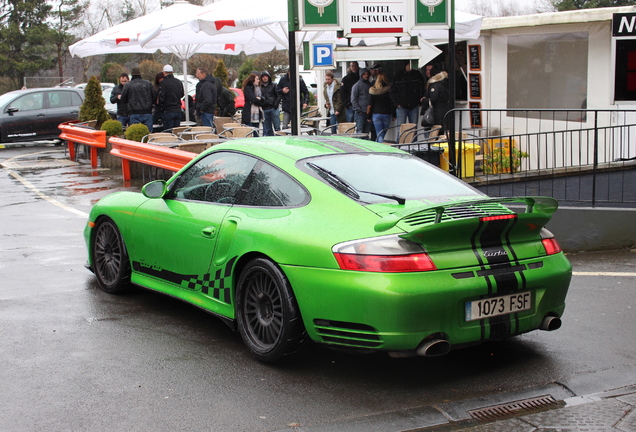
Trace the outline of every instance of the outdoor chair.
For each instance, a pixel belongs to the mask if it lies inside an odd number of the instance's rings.
[[[179,126],[181,127],[176,127],[165,131],[163,132],[167,132],[169,131],[173,134],[178,136],[179,134],[189,128],[188,126]]]
[[[171,143],[183,141],[182,139],[176,136],[163,136],[152,138],[151,138],[146,142],[151,144],[156,143]]]
[[[151,133],[143,137],[141,143],[146,143],[153,139],[161,137],[171,137],[175,139],[179,137],[170,133],[160,132],[157,133]]]
[[[247,126],[241,126],[239,125],[235,127],[230,124],[225,124],[224,126],[225,130],[219,134],[220,137],[237,138],[241,138],[246,137],[253,136],[257,129]]]
[[[214,121],[215,129],[217,134],[223,131],[224,130],[223,125],[227,123],[231,123],[234,122],[234,119],[230,117],[214,117]]]
[[[202,141],[200,140],[213,139],[218,139],[219,137],[219,135],[215,133],[200,133],[202,134],[198,134],[195,136],[195,140]]]
[[[208,143],[202,142],[185,142],[181,144],[179,144],[176,148],[176,149],[184,151],[186,151],[194,153],[200,153],[209,148]]]

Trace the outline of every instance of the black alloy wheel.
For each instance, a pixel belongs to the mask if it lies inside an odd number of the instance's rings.
[[[294,295],[288,280],[279,268],[272,262],[263,258],[257,258],[248,263],[238,281],[237,314],[238,328],[245,343],[255,357],[263,362],[275,362],[300,354],[306,345],[308,339]]]
[[[103,219],[98,222],[96,227],[92,246],[93,270],[100,286],[103,290],[109,293],[119,293],[125,291],[130,285],[130,278],[131,272],[130,263],[122,237],[118,229],[112,220],[108,219]]]

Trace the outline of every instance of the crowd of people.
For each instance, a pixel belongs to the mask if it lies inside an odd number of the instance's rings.
[[[442,70],[439,64],[428,64],[420,70],[412,69],[409,61],[398,62],[398,70],[392,80],[383,72],[380,64],[375,63],[368,69],[359,67],[358,62],[352,61],[341,83],[334,79],[332,73],[328,71],[325,86],[325,108],[333,115],[335,104],[331,99],[335,96],[344,111],[344,117],[331,117],[331,123],[354,122],[356,133],[370,134],[371,138],[379,142],[383,142],[388,128],[394,119],[397,126],[406,123],[417,124],[421,113],[432,105],[434,114],[434,122],[423,126],[440,134],[445,133],[444,117],[449,110],[448,74]],[[334,90],[327,89],[338,89],[337,98]]]
[[[121,122],[124,127],[139,123],[146,125],[149,132],[172,129],[181,125],[182,117],[182,100],[184,96],[183,82],[174,77],[174,68],[170,65],[165,65],[162,71],[156,74],[153,83],[142,78],[140,69],[134,66],[131,71],[131,77],[126,73],[122,73],[119,78],[119,84],[113,88],[110,98],[111,103],[117,104],[117,120]],[[224,87],[220,79],[212,76],[205,67],[199,67],[195,74],[199,81],[196,86],[195,99],[189,96],[189,105],[192,109],[192,115],[197,117],[203,126],[212,126],[214,116],[218,108],[220,116],[231,116],[235,115],[234,96],[230,91]]]
[[[384,142],[386,131],[394,120],[397,126],[406,123],[417,124],[421,114],[430,106],[433,111],[433,120],[431,124],[422,125],[443,134],[445,130],[444,118],[449,109],[448,74],[437,64],[427,64],[420,70],[411,68],[410,60],[398,62],[397,71],[392,78],[382,70],[382,66],[376,62],[369,68],[360,68],[357,61],[350,62],[347,72],[340,83],[331,71],[326,72],[323,93],[326,111],[332,133],[336,133],[336,124],[346,122],[355,123],[355,132],[369,135],[372,140]],[[155,77],[154,84],[142,78],[139,68],[132,68],[131,77],[124,73],[119,77],[119,84],[112,89],[111,103],[117,103],[117,119],[125,126],[143,122],[153,132],[153,125],[161,123],[164,130],[180,126],[182,113],[181,101],[184,96],[183,84],[174,77],[172,65],[166,65]],[[288,128],[291,118],[291,80],[288,73],[281,77],[278,83],[274,83],[268,71],[251,73],[243,82],[244,103],[240,122],[258,129],[261,123],[264,136],[273,136],[278,131]],[[197,68],[195,75],[198,80],[193,107],[196,118],[203,126],[212,126],[215,113],[222,117],[234,115],[235,111],[233,94],[205,68]],[[299,99],[303,109],[309,105],[309,91],[303,79],[299,76]]]

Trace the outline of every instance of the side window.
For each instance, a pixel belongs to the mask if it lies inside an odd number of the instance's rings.
[[[263,163],[261,166],[248,181],[245,193],[237,204],[253,206],[273,206],[277,207],[296,206],[304,204],[308,199],[307,191],[294,180],[286,174],[270,165]]]
[[[71,92],[63,91],[53,91],[47,93],[48,97],[49,108],[55,108],[72,106]]]
[[[43,101],[43,97],[44,95],[41,91],[36,93],[30,93],[18,98],[12,104],[11,102],[11,107],[17,108],[21,111],[41,110],[44,106]]]
[[[83,101],[79,94],[75,92],[70,92],[71,96],[71,100],[72,106],[81,106],[83,103]]]
[[[236,196],[241,189],[245,181],[257,162],[255,158],[237,153],[225,152],[217,152],[205,157],[192,166],[177,179],[171,189],[170,198],[219,203],[225,203],[234,204]]]

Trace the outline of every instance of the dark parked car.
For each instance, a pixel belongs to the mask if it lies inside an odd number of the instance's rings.
[[[11,91],[0,96],[0,142],[24,141],[55,138],[59,136],[60,132],[58,125],[64,122],[77,119],[83,100],[83,93],[82,89],[60,88],[40,88]]]

